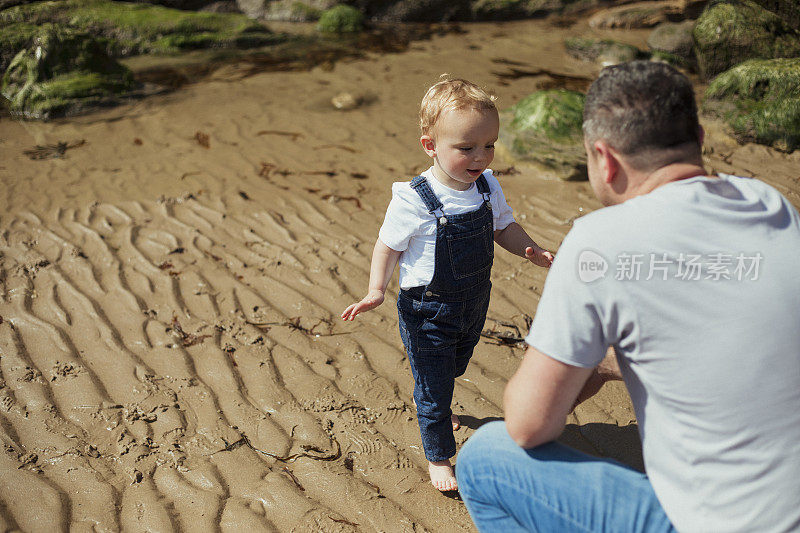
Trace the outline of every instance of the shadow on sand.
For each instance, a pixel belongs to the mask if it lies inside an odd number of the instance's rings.
[[[641,447],[637,424],[630,424],[626,426],[604,423],[589,423],[584,425],[568,424],[558,441],[593,456],[612,458],[639,471],[644,471]],[[487,423],[503,419],[499,417],[478,418],[467,415],[458,415],[462,426],[475,430]]]

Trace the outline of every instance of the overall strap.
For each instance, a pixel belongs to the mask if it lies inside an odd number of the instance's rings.
[[[428,183],[426,178],[420,175],[414,178],[410,184],[411,188],[415,190],[422,200],[429,212],[436,215],[438,218],[443,216],[442,209],[443,205],[438,198],[433,192]]]
[[[484,175],[482,173],[476,181],[476,184],[479,194],[480,192],[483,196],[484,199],[488,204],[490,196],[490,189],[487,181]]]

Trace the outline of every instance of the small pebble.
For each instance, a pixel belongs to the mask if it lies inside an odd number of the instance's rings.
[[[334,107],[339,110],[346,111],[354,109],[358,107],[361,103],[361,98],[354,97],[351,93],[344,92],[337,95],[332,98],[331,102]]]

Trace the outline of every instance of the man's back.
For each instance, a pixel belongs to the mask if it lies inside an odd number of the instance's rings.
[[[789,530],[800,528],[800,326],[800,278],[796,261],[800,254],[800,222],[796,210],[775,190],[754,179],[724,178],[688,178],[580,219],[560,249],[558,259],[576,261],[575,279],[565,279],[559,288],[547,286],[541,305],[551,290],[556,295],[571,286],[576,297],[568,306],[593,305],[599,315],[600,341],[615,345],[624,377],[634,403],[642,435],[646,469],[658,497],[672,522],[680,531]],[[548,345],[532,343],[537,349],[565,363],[588,366],[597,362],[558,357],[569,352],[557,339]],[[585,268],[588,261],[597,260],[597,253],[609,264],[605,276],[595,280]],[[536,321],[532,333],[537,339],[548,337],[546,321]]]

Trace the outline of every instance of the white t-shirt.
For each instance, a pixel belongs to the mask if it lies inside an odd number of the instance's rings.
[[[558,251],[547,279],[527,342],[551,358],[577,367],[594,367],[601,361],[608,345],[614,346],[638,419],[646,469],[660,503],[676,528],[681,532],[800,531],[800,225],[799,213],[778,191],[758,180],[720,175],[720,179],[696,177],[664,185],[650,193],[592,213],[576,221]]]
[[[402,290],[429,284],[434,273],[436,232],[437,226],[436,217],[430,213],[417,192],[411,188],[409,182],[397,182],[392,185],[392,197],[382,226],[379,232],[379,239],[390,248],[403,252],[399,259],[399,281]],[[462,214],[476,210],[483,204],[483,198],[475,184],[465,191],[454,190],[435,180],[432,167],[422,173],[427,180],[433,192],[443,205],[444,214]],[[489,186],[494,224],[494,230],[502,230],[514,221],[512,209],[507,203],[501,187],[491,170],[487,169],[483,174]]]

